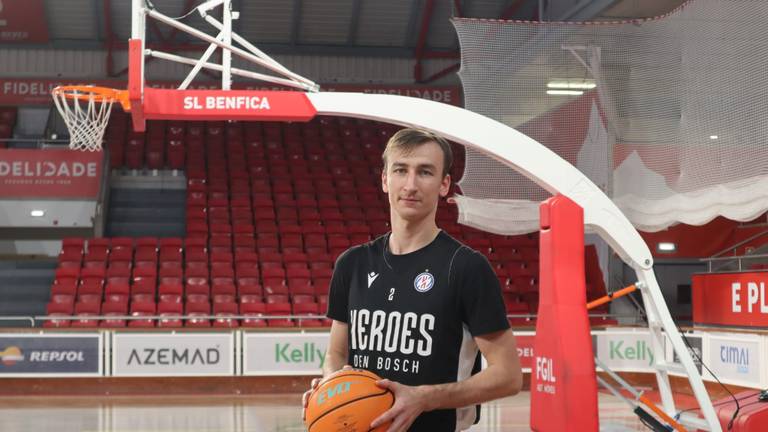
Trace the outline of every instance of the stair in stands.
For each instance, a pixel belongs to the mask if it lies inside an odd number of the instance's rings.
[[[46,304],[49,300],[51,283],[54,279],[54,271],[57,264],[55,260],[48,260],[44,261],[0,261],[0,315],[7,316],[27,316],[46,315]],[[16,321],[0,320],[0,327],[26,327],[30,325],[29,321],[22,320]]]
[[[146,189],[112,188],[110,194],[106,235],[112,237],[126,236],[131,237],[151,236],[162,237],[174,237],[183,236],[185,231],[185,212],[186,194],[185,190],[169,189]]]

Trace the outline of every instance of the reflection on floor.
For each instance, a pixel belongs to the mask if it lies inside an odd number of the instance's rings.
[[[269,395],[233,397],[216,396],[162,397],[155,396],[139,397],[42,397],[0,398],[0,432],[28,431],[87,432],[212,432],[216,431],[241,432],[288,432],[305,430],[301,420],[300,396]],[[524,392],[516,396],[499,400],[484,406],[481,422],[469,430],[473,432],[528,431],[530,393]],[[599,400],[601,424],[602,431],[639,431],[646,430],[633,414],[626,403],[611,395],[601,394]]]

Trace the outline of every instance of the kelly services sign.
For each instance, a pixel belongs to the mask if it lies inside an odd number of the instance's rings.
[[[235,358],[234,333],[118,333],[113,335],[112,375],[117,376],[220,376],[235,375]]]
[[[325,359],[325,355],[328,343],[329,333],[324,332],[320,333],[281,333],[277,334],[259,333],[243,333],[243,375],[319,375]]]
[[[99,334],[70,333],[66,334],[0,334],[0,377],[68,377],[101,376],[103,369],[103,361],[102,339]]]
[[[693,321],[697,324],[742,327],[768,327],[768,299],[766,291],[766,285],[768,281],[768,272],[753,272],[751,273],[734,273],[698,274],[693,276],[692,297]]]
[[[87,152],[62,149],[27,150],[23,149],[0,149],[0,199],[33,198],[97,198],[99,191],[103,157],[103,152]]]
[[[645,331],[634,332],[616,331],[595,332],[597,337],[596,350],[597,357],[611,369],[617,371],[651,371],[655,359],[649,332]]]

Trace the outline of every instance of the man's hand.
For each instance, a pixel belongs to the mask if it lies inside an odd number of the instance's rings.
[[[427,409],[425,393],[421,388],[405,385],[385,379],[376,382],[379,387],[392,391],[395,398],[395,403],[391,408],[373,421],[370,427],[372,429],[391,421],[392,423],[387,431],[390,432],[405,432],[412,424],[419,415]]]
[[[320,378],[314,378],[311,382],[310,389],[303,394],[302,399],[302,421],[306,420],[306,410],[310,398],[319,385],[326,378],[324,377]],[[346,365],[341,368],[341,370],[351,370],[354,368],[350,365]]]
[[[305,421],[306,419],[306,407],[307,409],[309,399],[314,391],[315,391],[319,384],[322,380],[322,378],[314,378],[311,382],[310,389],[303,394],[302,399],[303,408],[302,409],[302,420]]]

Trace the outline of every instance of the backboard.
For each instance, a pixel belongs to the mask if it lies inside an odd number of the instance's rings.
[[[143,132],[146,120],[159,119],[216,120],[270,120],[307,121],[315,116],[316,111],[306,96],[305,92],[318,92],[319,86],[310,80],[292,72],[232,31],[232,21],[239,18],[239,13],[232,10],[232,0],[210,0],[199,5],[187,14],[198,13],[218,34],[213,36],[159,12],[149,0],[132,0],[132,25],[128,51],[129,67],[128,91],[134,130]],[[208,47],[199,59],[187,58],[178,54],[146,49],[146,26],[148,18],[209,43]],[[158,89],[146,86],[145,77],[145,61],[148,57],[190,65],[192,69],[176,89]],[[189,89],[189,85],[202,69],[221,72],[221,88],[217,90],[201,90]],[[285,87],[287,91],[232,90],[232,76],[239,76]],[[266,69],[270,74],[236,68],[232,68],[232,55],[239,57],[256,67]],[[217,49],[222,50],[221,63],[217,64],[208,61]],[[221,22],[213,16],[213,12],[222,17]]]

